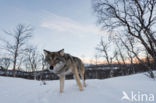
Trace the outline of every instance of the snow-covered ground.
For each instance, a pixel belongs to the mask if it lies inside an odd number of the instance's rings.
[[[21,79],[20,78],[0,77],[0,103],[156,103],[156,80],[153,80],[149,78],[143,74],[135,74],[137,75],[126,76],[107,79],[101,80],[95,80],[97,79],[90,80],[86,80],[87,86],[84,90],[85,91],[79,91],[79,90],[76,84],[75,80],[66,80],[65,82],[64,93],[62,94],[59,93],[59,80],[47,81],[47,85],[41,85],[40,81]],[[121,100],[122,96],[123,98],[123,93],[126,93],[130,100],[125,99]],[[153,101],[153,96],[155,96]]]

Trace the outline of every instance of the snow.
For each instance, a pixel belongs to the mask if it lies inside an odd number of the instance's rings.
[[[60,94],[59,91],[59,81],[57,80],[50,81],[46,81],[47,85],[42,85],[41,81],[31,80],[22,79],[18,78],[2,77],[0,77],[0,102],[3,103],[156,103],[156,80],[151,79],[146,76],[142,73],[143,74],[139,74],[128,76],[119,77],[101,80],[94,79],[90,80],[86,80],[87,87],[82,91],[79,91],[78,87],[75,80],[66,80],[65,82],[64,93]],[[152,94],[155,96],[154,101],[144,101],[140,102],[136,101],[120,100],[123,96],[122,92],[124,91],[129,95],[131,91],[141,94],[141,93]]]

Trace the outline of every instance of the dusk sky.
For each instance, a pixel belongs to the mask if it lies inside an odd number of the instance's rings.
[[[52,51],[56,51],[60,49],[64,48],[66,52],[78,57],[85,56],[85,58],[93,58],[95,53],[95,48],[100,39],[101,35],[105,36],[104,35],[104,33],[100,32],[100,27],[96,26],[96,21],[97,19],[93,12],[92,6],[91,4],[91,0],[0,0],[0,32],[1,38],[10,39],[5,36],[6,34],[2,31],[5,30],[13,30],[16,26],[16,25],[20,23],[25,24],[30,24],[34,28],[33,37],[31,40],[31,44],[36,45],[37,45],[40,52],[44,49],[46,49]]]

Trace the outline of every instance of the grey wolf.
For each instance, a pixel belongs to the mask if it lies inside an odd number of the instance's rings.
[[[81,92],[86,85],[85,82],[84,72],[85,73],[84,65],[80,59],[64,52],[64,49],[61,50],[54,52],[49,51],[45,50],[43,50],[45,55],[45,60],[49,65],[49,66],[48,70],[54,73],[59,76],[60,84],[60,93],[64,92],[63,91],[64,85],[65,75],[73,74],[78,86]],[[81,75],[81,79],[83,80],[83,88],[80,81],[80,77]],[[80,75],[79,77],[79,73]]]

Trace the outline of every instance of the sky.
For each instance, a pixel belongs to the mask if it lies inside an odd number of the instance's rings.
[[[87,58],[93,58],[95,54],[96,53],[95,48],[100,40],[100,37],[104,35],[106,33],[100,31],[100,27],[98,27],[96,21],[97,19],[93,11],[91,3],[91,0],[0,0],[0,32],[1,38],[9,39],[3,31],[6,30],[13,30],[17,25],[18,24],[30,24],[33,28],[34,29],[33,33],[33,37],[30,41],[30,43],[37,46],[40,52],[42,52],[44,48],[50,51],[57,51],[63,48],[65,49],[65,52],[75,56]]]

